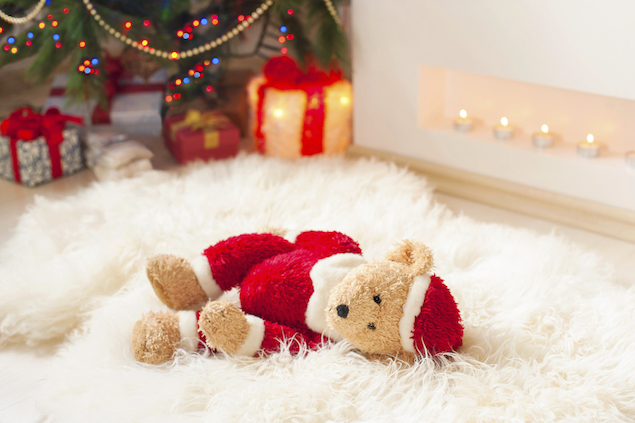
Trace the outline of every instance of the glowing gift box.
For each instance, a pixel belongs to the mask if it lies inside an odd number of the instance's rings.
[[[307,73],[303,73],[292,59],[284,56],[271,59],[263,69],[264,76],[253,78],[248,85],[250,108],[251,131],[258,151],[266,155],[288,158],[324,153],[328,155],[343,154],[351,141],[352,131],[352,85],[336,73],[327,74],[321,71],[310,68]]]

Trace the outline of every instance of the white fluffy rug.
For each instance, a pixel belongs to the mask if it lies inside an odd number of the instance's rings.
[[[291,162],[243,155],[236,160],[191,166],[180,175],[153,172],[137,179],[96,185],[65,201],[38,200],[20,222],[17,232],[0,255],[0,349],[26,344],[34,351],[57,345],[44,381],[39,382],[35,395],[39,409],[52,422],[84,422],[401,421],[468,422],[493,421],[632,421],[635,417],[635,288],[620,286],[597,257],[556,236],[539,236],[530,232],[456,216],[431,200],[431,191],[425,179],[391,165],[372,161],[314,158]],[[162,309],[144,275],[144,257],[164,251],[192,258],[209,245],[229,236],[258,230],[267,225],[298,229],[340,230],[357,239],[368,258],[379,258],[398,239],[420,238],[435,250],[437,273],[444,278],[457,300],[466,326],[464,345],[449,363],[426,361],[412,367],[367,362],[344,343],[297,359],[284,352],[267,359],[244,359],[180,355],[172,366],[154,367],[134,362],[130,348],[131,326],[147,311]]]

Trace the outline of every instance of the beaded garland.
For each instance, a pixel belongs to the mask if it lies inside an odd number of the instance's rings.
[[[30,21],[34,19],[44,6],[47,0],[40,0],[33,10],[25,16],[19,18],[8,15],[0,10],[0,18],[12,24],[23,24]]]

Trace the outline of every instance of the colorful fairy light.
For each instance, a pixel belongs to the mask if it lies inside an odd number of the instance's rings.
[[[281,54],[286,55],[288,53],[288,49],[285,47],[284,46],[281,50]]]
[[[40,22],[38,25],[39,28],[41,29],[45,28],[45,24],[44,22]]]
[[[34,38],[34,33],[32,32],[27,32],[27,38],[32,39]]]
[[[181,98],[181,94],[179,93],[174,93],[173,97],[177,100]]]
[[[60,47],[61,49],[62,44],[60,42],[56,42],[58,43],[55,43],[55,47],[59,49]]]
[[[130,21],[126,21],[124,25],[125,29],[129,30],[131,28],[132,24]]]
[[[60,39],[60,35],[56,33],[54,35],[53,33],[52,39],[56,41],[58,41]]]
[[[172,53],[171,51],[170,57],[175,60],[178,59],[179,55],[179,53],[175,51],[173,51]]]
[[[177,86],[180,86],[182,84],[182,80],[181,79],[177,79],[175,82],[176,87]]]
[[[169,103],[173,101],[173,97],[171,95],[167,95],[165,98],[165,100],[168,104]]]
[[[147,39],[143,39],[141,42],[141,43],[143,46],[147,46],[149,42]]]
[[[14,44],[15,42],[15,38],[11,36],[11,37],[8,38],[7,41],[8,44]]]
[[[239,15],[237,18],[237,19],[239,22],[243,22],[245,19],[244,15]]]
[[[198,27],[200,25],[200,21],[196,20],[195,21],[194,20],[192,24],[194,27]]]
[[[206,89],[207,92],[211,92],[213,91],[213,87],[211,86],[207,86]]]
[[[152,23],[148,20],[145,20],[144,19],[143,24],[145,27],[149,27],[151,24]]]
[[[210,21],[206,18],[202,18],[200,22],[201,22],[201,25],[205,25],[204,26],[208,24],[209,22]]]
[[[84,41],[80,41],[79,43],[79,47],[82,48],[84,48],[86,46],[86,42]]]
[[[291,40],[290,41],[294,39],[294,35],[293,34],[289,34],[286,36],[287,40]]]
[[[286,41],[286,37],[282,36],[281,35],[278,39],[278,40],[280,43],[284,43]]]
[[[12,47],[11,49],[11,53],[14,54],[16,54],[18,50],[17,47]]]
[[[54,28],[58,26],[58,22],[59,21],[55,20],[51,22],[52,27],[54,27]]]
[[[293,9],[288,9],[287,12],[290,16],[291,15],[294,13]]]
[[[186,78],[183,78],[183,83],[185,84],[189,84],[190,80],[188,77],[184,77]]]
[[[32,45],[32,41],[30,40],[28,40],[25,42],[26,46],[30,46]]]
[[[91,60],[91,64],[94,66],[98,64],[99,62],[100,61],[96,58],[94,58]]]
[[[288,29],[287,27],[283,25],[283,26],[280,27],[280,31],[284,33],[286,33]]]
[[[67,14],[69,10],[68,8],[64,8],[63,11],[63,13]]]
[[[219,64],[220,60],[218,57],[214,57],[211,62],[216,65],[217,64]]]

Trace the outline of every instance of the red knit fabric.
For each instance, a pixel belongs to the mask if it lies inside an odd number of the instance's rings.
[[[302,346],[309,349],[317,349],[322,343],[322,336],[312,331],[301,331],[272,322],[265,321],[265,331],[264,338],[261,345],[260,353],[273,353],[280,352],[281,342],[288,343],[290,350],[293,354],[297,354]],[[328,342],[327,338],[324,342]]]
[[[329,232],[319,231],[307,231],[297,235],[295,243],[296,247],[315,252],[321,258],[325,258],[335,254],[344,253],[348,253],[363,254],[358,244],[348,236],[341,233],[333,231]]]
[[[223,291],[229,290],[235,286],[239,286],[242,281],[252,267],[270,257],[289,252],[295,248],[293,244],[278,236],[270,234],[247,234],[236,236],[220,242],[204,251],[204,254],[208,259],[212,273],[214,279]]]
[[[453,297],[441,278],[433,275],[420,313],[415,319],[413,335],[416,350],[422,352],[426,350],[432,355],[455,350],[462,345],[463,327],[461,323],[461,319],[457,305]]]

